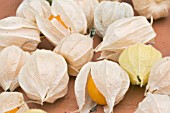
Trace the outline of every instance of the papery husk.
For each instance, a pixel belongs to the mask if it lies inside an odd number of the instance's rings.
[[[106,60],[102,60],[104,61],[92,62],[88,63],[82,67],[82,68],[76,79],[75,84],[75,94],[78,106],[79,106],[79,110],[77,110],[81,113],[89,113],[89,111],[97,104],[93,102],[89,96],[86,89],[86,85],[89,78],[89,75],[91,75],[94,82],[97,88],[105,98],[107,102],[107,104],[108,105],[104,106],[104,112],[107,113],[111,113],[113,110],[114,105],[119,103],[123,98],[125,94],[129,87],[130,83],[128,76],[128,75],[118,64],[111,61]]]
[[[29,53],[27,52],[25,52],[18,47],[16,46],[11,46],[7,47],[0,52],[0,74],[1,72],[0,77],[0,85],[5,91],[9,90],[7,91],[12,91],[16,89],[19,85],[18,80],[18,75],[20,70],[24,64],[25,64],[29,57]]]
[[[24,112],[25,113],[48,113],[40,109],[31,109]]]
[[[149,20],[152,16],[155,20],[163,17],[167,17],[169,14],[168,9],[169,11],[170,5],[170,0],[132,0],[134,7],[134,8],[139,14],[148,18]]]
[[[4,113],[8,111],[10,111],[18,107],[20,109],[15,113],[22,113],[27,110],[29,109],[27,105],[24,100],[23,94],[18,92],[4,92],[0,94],[0,107],[1,105],[0,109],[0,113]]]
[[[99,2],[106,1],[117,1],[121,2],[123,0],[98,0]]]
[[[119,58],[119,62],[120,66],[128,72],[131,82],[134,85],[138,85],[142,86],[146,84],[148,81],[149,74],[152,67],[156,62],[162,58],[162,54],[160,52],[150,45],[139,44],[135,44],[135,45],[130,46],[122,52],[122,53]]]
[[[132,17],[134,16],[134,12],[132,6],[130,4],[123,2],[121,3],[116,1],[112,2],[114,1],[102,1],[97,7],[95,10],[94,17],[94,25],[96,29],[96,33],[101,37],[104,37],[107,29],[109,26],[111,24],[117,20],[125,18]]]
[[[36,50],[31,56],[28,62],[24,65],[19,74],[19,83],[21,87],[26,93],[29,98],[34,100],[38,102],[37,103],[43,104],[43,102],[47,102],[52,103],[57,99],[62,97],[66,95],[67,91],[67,87],[69,79],[67,72],[67,65],[65,60],[62,56],[47,50]]]
[[[87,26],[89,29],[93,27],[94,16],[94,12],[99,3],[99,1],[97,0],[73,0],[76,1],[77,4],[82,8],[87,20]]]
[[[169,83],[170,79],[170,57],[166,57],[160,60],[156,63],[155,64],[152,68],[150,74],[147,87],[146,86],[146,90],[145,94],[149,92],[149,93],[160,94],[169,95],[170,97],[170,81]]]
[[[40,30],[54,46],[56,46],[60,40],[64,38],[66,36],[72,33],[77,33],[86,34],[87,30],[87,22],[86,17],[83,11],[79,6],[77,3],[72,0],[53,0],[51,8],[51,12],[54,17],[59,16],[63,22],[67,27],[67,28],[65,27],[58,21],[54,18],[51,20],[48,19],[50,18],[44,18],[40,16],[37,15],[36,20],[38,27]]]
[[[19,6],[16,12],[16,16],[17,16],[28,19],[34,22],[36,22],[36,19],[35,18],[37,14],[41,16],[41,17],[48,18],[51,16],[50,5],[46,0],[23,0],[23,1]]]
[[[76,76],[77,76],[78,73],[82,66],[88,62],[91,61],[91,60],[93,56],[93,39],[91,38],[87,35],[82,35],[77,33],[73,33],[75,34],[72,34],[66,37],[62,40],[60,42],[56,48],[55,47],[54,52],[59,54],[63,55],[66,60],[68,64],[69,70],[69,75]]]
[[[0,20],[0,50],[1,50],[7,46],[14,45],[21,47],[23,50],[30,51],[34,51],[37,47],[38,43],[40,43],[40,33],[36,25],[36,24],[29,20],[19,17],[7,17],[7,18]]]
[[[150,23],[149,23],[145,17],[141,16],[137,16],[135,17],[131,17],[118,20],[111,24],[108,28],[106,32],[106,34],[103,40],[96,49],[96,51],[100,51],[105,52],[109,51],[109,55],[112,55],[112,58],[109,59],[114,59],[112,60],[117,61],[119,54],[121,54],[123,50],[131,45],[133,45],[137,43],[146,43],[150,41],[154,41],[156,34]],[[101,57],[106,58],[107,58],[108,54],[107,56],[106,54]],[[112,53],[112,54],[110,53],[111,51]]]
[[[134,113],[170,113],[170,103],[169,105],[170,101],[170,97],[166,95],[152,94],[148,94],[145,98],[140,104],[139,102],[139,105],[137,109]]]

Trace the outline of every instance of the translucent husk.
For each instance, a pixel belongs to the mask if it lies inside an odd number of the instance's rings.
[[[90,62],[84,65],[80,71],[76,79],[75,84],[75,92],[77,103],[79,107],[79,110],[77,110],[81,113],[89,113],[90,110],[95,106],[96,106],[96,103],[93,102],[89,96],[86,89],[86,85],[89,78],[89,74],[91,75],[94,82],[97,88],[102,94],[105,98],[107,102],[107,104],[108,105],[104,106],[104,112],[107,113],[111,113],[113,110],[114,105],[120,102],[123,98],[129,87],[130,83],[127,73],[116,63],[107,60],[103,60],[103,61],[94,62]]]
[[[36,19],[35,18],[37,14],[41,16],[41,17],[48,18],[51,16],[50,6],[48,2],[45,0],[23,0],[23,1],[18,8],[16,14],[17,16],[28,19],[34,22],[36,22]]]
[[[104,1],[117,1],[121,2],[123,0],[98,0],[99,2]]]
[[[30,53],[22,51],[19,47],[15,46],[10,46],[8,47],[7,47],[0,52],[0,74],[1,72],[0,77],[0,85],[5,91],[9,90],[7,91],[12,91],[16,89],[19,85],[18,80],[18,76],[19,72],[22,67],[26,62],[28,60],[29,54]]]
[[[29,20],[19,17],[7,17],[7,18],[0,20],[0,50],[1,50],[7,46],[14,45],[21,47],[23,50],[30,51],[34,51],[37,47],[38,43],[40,43],[40,33],[36,25],[36,24]]]
[[[49,18],[45,18],[38,15],[36,16],[36,20],[38,27],[40,30],[54,46],[56,46],[60,40],[71,33],[77,33],[86,34],[87,28],[87,22],[86,17],[83,11],[75,1],[71,0],[53,0],[51,8],[51,12],[53,17],[51,20]],[[56,17],[59,16],[61,20],[65,25],[66,26],[64,26],[55,18]]]
[[[87,20],[87,26],[89,29],[93,26],[94,16],[94,11],[96,7],[97,7],[99,3],[98,0],[73,0],[76,1],[78,5],[82,8]]]
[[[141,16],[137,16],[135,17],[131,17],[118,20],[111,24],[108,28],[106,32],[106,34],[103,40],[96,49],[96,51],[102,51],[102,55],[101,58],[105,58],[110,57],[108,58],[117,61],[119,56],[119,54],[121,54],[123,50],[131,45],[133,45],[139,43],[146,43],[154,40],[154,36],[155,38],[156,34],[152,26],[147,20],[145,17]]]
[[[16,108],[19,108],[17,112],[15,113],[22,113],[27,110],[29,109],[27,105],[24,100],[23,94],[18,92],[4,92],[0,94],[0,107],[1,105],[0,109],[0,113],[4,113],[8,111],[10,111]]]
[[[152,94],[148,94],[145,98],[140,104],[139,102],[139,105],[137,109],[134,113],[169,113],[170,111],[170,97],[166,95]]]
[[[169,95],[170,97],[170,81],[169,83],[170,79],[170,57],[166,57],[160,60],[152,67],[149,78],[147,87],[146,88],[146,92],[145,94],[149,92],[149,93],[160,94]]]
[[[168,9],[169,11],[170,5],[170,0],[132,0],[134,7],[135,10],[142,16],[144,16],[148,18],[149,20],[152,16],[155,20],[163,17],[167,17],[169,14]]]
[[[31,109],[24,112],[25,113],[48,113],[44,111],[39,109]]]
[[[122,53],[119,58],[119,63],[123,69],[125,69],[128,73],[132,84],[134,85],[138,85],[142,86],[146,84],[148,81],[149,74],[152,67],[156,62],[162,58],[162,54],[157,50],[150,45],[139,44],[135,44],[135,45],[130,46],[122,52]]]
[[[36,50],[30,57],[29,61],[24,65],[19,74],[19,83],[21,87],[26,93],[29,98],[34,100],[38,102],[37,103],[43,104],[43,102],[47,102],[52,103],[57,99],[62,97],[66,95],[67,91],[67,87],[69,79],[67,72],[67,64],[65,60],[62,56],[47,50]]]
[[[91,38],[87,35],[83,35],[76,33],[69,35],[59,42],[58,46],[54,49],[54,52],[59,54],[63,55],[66,60],[68,64],[69,70],[69,75],[76,76],[83,65],[90,61],[92,61],[91,60],[93,56],[93,39]]]
[[[94,17],[94,25],[96,29],[96,33],[101,37],[104,37],[107,29],[109,26],[111,24],[117,20],[125,18],[132,17],[134,16],[134,12],[132,6],[130,4],[123,2],[122,3],[115,1],[114,2],[110,1],[104,1],[100,3],[95,10]]]

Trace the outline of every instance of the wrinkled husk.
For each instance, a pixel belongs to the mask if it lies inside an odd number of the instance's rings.
[[[69,70],[69,75],[76,76],[77,76],[78,73],[82,66],[88,62],[91,61],[91,60],[93,56],[93,39],[88,36],[82,35],[77,33],[73,33],[75,34],[72,34],[66,37],[62,40],[60,42],[56,48],[55,47],[54,52],[59,54],[63,55],[66,60],[68,64]]]
[[[150,73],[150,71],[152,67],[156,62],[162,58],[162,54],[160,52],[150,45],[138,44],[136,44],[129,47],[123,51],[119,58],[119,63],[123,69],[125,69],[129,75],[131,82],[134,85],[138,85],[142,86],[146,84],[148,82],[148,78]]]
[[[60,98],[66,95],[67,91],[67,87],[69,78],[67,72],[67,65],[65,60],[62,56],[47,50],[36,50],[31,56],[28,62],[24,65],[19,74],[19,83],[22,89],[25,91],[29,98],[33,99],[42,104],[45,102],[53,103],[56,99]]]
[[[23,1],[18,8],[16,14],[17,16],[28,19],[34,22],[37,20],[35,18],[36,16],[38,13],[41,17],[48,18],[51,16],[50,6],[48,2],[45,0],[23,0]]]
[[[22,113],[27,110],[29,109],[27,105],[24,100],[23,94],[18,92],[4,92],[0,94],[0,107],[1,105],[0,109],[0,113],[4,113],[8,111],[10,111],[18,107],[20,109],[15,113]]]
[[[120,102],[123,98],[129,87],[130,83],[127,73],[121,68],[118,64],[111,61],[103,60],[104,61],[92,62],[88,63],[82,67],[82,68],[76,79],[75,84],[75,94],[76,98],[80,113],[89,113],[89,111],[97,104],[93,102],[89,96],[86,90],[86,85],[89,78],[89,74],[91,75],[94,82],[97,88],[105,98],[107,102],[107,104],[104,108],[105,113],[111,113],[113,110],[114,105]]]
[[[25,113],[48,113],[44,111],[39,109],[31,109],[24,112]]]
[[[97,7],[99,3],[98,0],[73,0],[76,1],[78,5],[82,8],[87,20],[87,26],[89,29],[93,26],[94,16],[94,11],[96,7]]]
[[[131,45],[133,45],[137,43],[145,43],[153,40],[156,35],[156,34],[150,23],[149,23],[145,17],[141,16],[137,16],[135,17],[131,17],[118,20],[111,24],[108,28],[106,32],[106,34],[103,40],[96,49],[96,51],[102,51],[102,55],[101,58],[105,58],[109,57],[109,59],[111,59],[115,61],[117,61],[119,56],[123,50]]]
[[[166,57],[160,60],[155,64],[151,70],[148,82],[148,84],[146,88],[146,93],[151,92],[149,93],[160,94],[169,95],[170,97],[170,57]]]
[[[7,47],[0,52],[0,74],[1,72],[0,77],[0,85],[6,92],[7,90],[11,91],[15,90],[19,85],[18,80],[18,76],[19,72],[22,67],[26,62],[28,60],[29,54],[29,53],[22,51],[19,47],[15,46],[10,46],[8,47]]]
[[[145,96],[145,99],[140,103],[139,104],[138,109],[133,113],[170,113],[170,97],[166,95],[152,94],[148,94],[146,98]]]
[[[117,20],[125,18],[132,17],[134,16],[134,12],[132,6],[130,4],[123,2],[122,3],[115,1],[114,2],[110,1],[104,1],[100,3],[95,10],[94,17],[94,25],[96,29],[96,33],[101,37],[105,36],[106,31],[109,25],[116,21]]]
[[[23,50],[30,51],[34,51],[37,47],[38,43],[40,43],[40,33],[36,25],[36,24],[29,20],[19,17],[10,17],[0,20],[0,50],[1,50],[7,46],[14,45],[21,47]]]
[[[72,0],[53,0],[51,8],[51,12],[53,16],[60,16],[61,19],[68,28],[64,27],[61,23],[54,18],[50,21],[49,18],[44,18],[40,16],[37,15],[36,18],[36,20],[38,27],[40,30],[54,46],[56,46],[60,40],[71,33],[77,33],[86,34],[87,28],[87,22],[86,17],[83,11],[79,6],[77,3]]]
[[[146,17],[150,19],[152,16],[155,20],[163,17],[167,17],[169,14],[168,9],[169,11],[170,5],[170,0],[132,0],[134,7],[135,10],[141,15]]]

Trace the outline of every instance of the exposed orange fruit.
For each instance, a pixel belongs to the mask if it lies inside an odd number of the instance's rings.
[[[16,108],[10,111],[4,113],[16,113],[18,110],[18,108]]]
[[[59,22],[67,29],[68,29],[68,28],[64,22],[62,20],[59,14],[58,16],[51,15],[49,18],[49,20],[52,20],[54,18]]]
[[[87,91],[89,95],[93,101],[100,105],[106,105],[107,104],[105,98],[100,92],[97,88],[91,76],[90,77],[87,83]]]

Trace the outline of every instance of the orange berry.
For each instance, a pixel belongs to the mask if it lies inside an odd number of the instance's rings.
[[[60,23],[67,29],[68,29],[68,28],[64,22],[62,20],[59,14],[58,16],[51,15],[49,18],[49,20],[52,20],[54,18]]]
[[[87,91],[89,95],[93,101],[100,105],[106,105],[107,103],[104,96],[102,95],[95,85],[95,84],[91,76],[90,76],[89,80],[87,82]]]
[[[10,111],[4,113],[16,113],[18,110],[18,108],[16,108]]]

